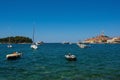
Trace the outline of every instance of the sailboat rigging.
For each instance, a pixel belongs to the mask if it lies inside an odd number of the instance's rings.
[[[12,45],[10,43],[10,36],[9,39],[8,46],[6,47],[11,48],[12,48]]]
[[[35,28],[35,26],[33,26],[33,42],[30,47],[33,49],[37,49],[39,47],[35,44],[34,40]]]

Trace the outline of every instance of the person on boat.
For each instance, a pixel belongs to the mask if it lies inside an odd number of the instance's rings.
[[[67,54],[70,56],[71,56],[71,53]]]
[[[17,52],[12,53],[15,54],[17,54]]]

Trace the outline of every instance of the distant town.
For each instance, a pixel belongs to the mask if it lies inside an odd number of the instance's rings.
[[[85,43],[120,43],[120,36],[118,37],[111,37],[104,35],[104,33],[101,34],[95,37],[86,39],[84,42]]]

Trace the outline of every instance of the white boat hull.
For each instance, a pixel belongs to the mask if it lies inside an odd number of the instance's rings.
[[[70,61],[76,61],[76,56],[74,55],[65,55],[65,58]]]
[[[6,47],[11,48],[12,48],[12,45],[9,45]]]
[[[37,49],[38,48],[37,45],[31,45],[32,50],[33,49]]]
[[[84,44],[76,44],[81,48],[87,48],[88,46]]]
[[[18,52],[15,53],[6,55],[6,58],[12,60],[16,59],[21,57],[22,53],[16,53]]]

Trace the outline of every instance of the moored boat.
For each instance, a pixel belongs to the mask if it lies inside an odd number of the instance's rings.
[[[69,53],[68,55],[65,55],[65,58],[70,61],[76,61],[77,60],[76,56]]]
[[[6,47],[11,48],[12,48],[12,44],[11,46],[10,44]]]
[[[70,42],[65,41],[63,42],[61,43],[63,44],[70,44]]]
[[[44,42],[42,41],[40,41],[35,44],[39,45],[44,44]]]
[[[12,48],[12,45],[10,43],[10,36],[9,38],[9,43],[7,47],[10,48]]]
[[[34,41],[34,36],[35,30],[35,26],[33,26],[33,42],[30,47],[33,49],[37,49],[38,47],[36,43]]]
[[[87,48],[88,46],[88,45],[81,43],[77,43],[77,45],[81,48]]]
[[[35,44],[32,44],[30,47],[33,49],[37,49],[39,47]]]
[[[12,60],[16,59],[21,57],[22,53],[14,52],[14,53],[6,55],[6,58]]]

